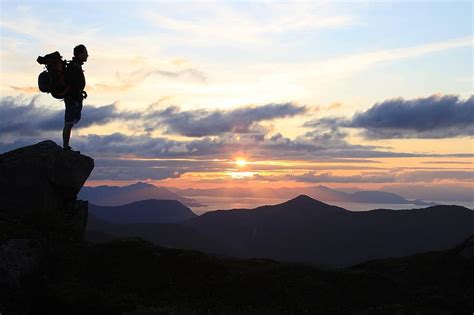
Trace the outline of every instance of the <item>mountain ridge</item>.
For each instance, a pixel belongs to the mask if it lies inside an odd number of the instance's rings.
[[[377,209],[365,212],[356,212],[321,202],[304,194],[280,204],[263,206],[252,209],[235,209],[210,211],[177,224],[192,229],[202,239],[218,240],[224,245],[214,249],[205,244],[189,241],[193,249],[198,249],[210,253],[223,253],[242,258],[256,257],[331,266],[346,266],[367,260],[392,256],[403,256],[425,251],[446,249],[474,232],[474,211],[460,206],[437,206],[408,210]],[[155,243],[160,244],[160,237],[152,237]],[[139,230],[134,235],[144,236]],[[167,227],[170,234],[174,227]],[[155,229],[161,228],[156,224]],[[128,231],[133,232],[131,227]]]
[[[92,203],[101,206],[118,206],[128,204],[132,202],[150,199],[177,200],[184,204],[184,205],[196,207],[202,206],[204,205],[193,199],[183,197],[163,187],[158,187],[154,185],[142,182],[137,182],[137,183],[125,186],[111,186],[105,185],[93,187],[84,186],[79,193],[78,197],[89,200]]]
[[[135,201],[128,204],[117,206],[100,206],[92,204],[89,205],[89,212],[98,218],[114,224],[139,223],[176,223],[196,216],[190,209],[177,200],[153,199],[146,199],[148,200]]]
[[[189,188],[187,189],[171,188],[169,189],[181,195],[190,197],[197,196],[207,196],[245,198],[293,198],[301,194],[304,194],[326,202],[346,202],[369,203],[376,203],[411,204],[423,206],[435,205],[437,203],[421,201],[417,199],[409,200],[399,195],[392,193],[383,191],[363,190],[351,193],[342,192],[322,185],[317,186],[303,187],[264,188],[256,190],[238,187],[202,189]]]

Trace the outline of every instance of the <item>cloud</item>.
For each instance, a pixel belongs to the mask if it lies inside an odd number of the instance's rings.
[[[153,70],[155,71],[145,72],[142,76],[147,77],[154,74],[159,75],[170,78],[187,78],[195,80],[204,83],[208,80],[207,79],[205,75],[202,71],[196,69],[190,68],[182,70],[176,71],[175,71]]]
[[[108,80],[111,82],[101,82],[92,84],[88,83],[86,87],[86,91],[103,92],[123,92],[132,89],[139,85],[148,78],[154,76],[160,76],[169,79],[181,79],[205,84],[207,82],[207,78],[204,72],[195,68],[183,68],[185,69],[173,70],[156,69],[150,70],[138,70],[127,73],[121,75],[117,74],[114,80]],[[28,94],[34,94],[41,93],[37,86],[17,86],[9,85],[10,88],[17,92]]]
[[[95,180],[160,180],[168,178],[178,178],[185,173],[194,172],[221,172],[225,166],[221,162],[208,159],[176,159],[172,158],[152,159],[145,159],[95,158],[95,167],[90,179]],[[230,164],[227,161],[226,165]]]
[[[263,121],[289,117],[307,112],[307,107],[289,103],[242,107],[232,110],[196,110],[182,111],[175,106],[158,109],[160,103],[152,105],[145,113],[138,112],[120,111],[115,104],[96,107],[87,105],[78,129],[94,125],[102,125],[115,121],[122,121],[134,126],[136,132],[144,134],[127,135],[120,133],[101,135],[73,136],[72,146],[96,157],[138,157],[149,158],[170,157],[221,158],[228,159],[238,152],[245,152],[257,160],[268,160],[319,161],[323,162],[334,161],[342,163],[362,163],[365,159],[387,157],[473,157],[471,153],[450,155],[424,154],[415,154],[403,152],[394,152],[388,147],[369,145],[352,144],[347,141],[347,133],[339,127],[350,127],[353,121],[342,118],[327,118],[305,123],[314,129],[292,139],[278,133],[272,135],[259,123]],[[0,99],[0,148],[4,151],[43,140],[46,135],[61,143],[60,132],[62,128],[64,111],[37,105],[36,98],[30,99],[7,97]],[[166,132],[200,138],[186,141],[152,136],[151,131],[163,126]]]
[[[342,107],[342,103],[338,102],[333,102],[335,103],[330,103],[332,104],[328,105],[327,109],[329,110],[333,110],[338,109]]]
[[[297,175],[290,174],[278,176],[268,176],[254,175],[253,178],[258,180],[271,181],[292,181],[306,183],[388,183],[395,182],[396,178],[394,175],[387,172],[372,172],[374,173],[363,172],[359,175],[342,176],[338,175],[334,175],[330,172],[319,173],[310,171],[310,172],[305,173]]]
[[[254,179],[270,181],[276,181],[287,180],[306,183],[396,183],[434,183],[447,180],[455,180],[461,182],[474,182],[474,171],[417,171],[399,172],[395,170],[390,171],[382,172],[361,172],[360,174],[347,176],[341,175],[336,175],[330,172],[322,172],[310,171],[306,173],[296,175],[292,174],[273,176],[254,175]]]
[[[304,3],[264,3],[255,5],[267,14],[253,14],[247,9],[243,10],[231,5],[215,3],[207,3],[202,2],[198,4],[189,4],[185,6],[180,6],[180,14],[176,16],[157,13],[162,10],[142,10],[143,19],[148,21],[163,33],[168,35],[171,40],[178,38],[184,38],[187,45],[217,45],[242,43],[253,46],[263,44],[272,44],[270,38],[276,35],[300,31],[312,31],[324,29],[333,29],[358,24],[357,18],[353,15],[339,13],[338,8],[328,3],[320,3],[314,4],[310,2]],[[183,18],[187,13],[200,11],[199,18]]]
[[[76,128],[84,128],[94,125],[103,125],[115,121],[121,121],[128,122],[137,131],[151,132],[159,128],[164,128],[166,133],[183,135],[191,137],[218,136],[227,133],[248,134],[255,139],[262,138],[269,131],[258,122],[290,117],[306,112],[307,108],[290,103],[276,104],[269,104],[261,106],[248,106],[230,110],[196,110],[182,111],[176,106],[170,106],[164,109],[155,109],[160,105],[159,102],[150,106],[147,110],[142,112],[134,111],[125,111],[119,110],[116,104],[97,106],[84,105],[83,114],[80,122]],[[62,129],[64,118],[64,110],[57,109],[39,105],[36,96],[32,98],[16,97],[8,97],[0,98],[0,135],[33,136],[48,132]],[[183,150],[177,146],[173,150]]]
[[[168,168],[139,167],[118,167],[110,166],[108,167],[95,167],[89,179],[90,180],[115,180],[119,181],[124,180],[161,180],[169,178],[178,178],[185,173],[182,169]]]
[[[135,157],[140,158],[210,158],[215,159],[227,157],[235,151],[237,146],[226,138],[211,138],[207,137],[190,141],[182,141],[174,140],[162,137],[153,137],[149,135],[127,135],[120,133],[116,133],[108,135],[95,135],[91,134],[86,136],[77,137],[71,140],[73,147],[97,157],[124,157],[131,158]]]
[[[22,97],[4,97],[0,99],[0,136],[10,135],[19,136],[35,136],[40,135],[45,132],[61,130],[64,123],[64,110],[58,110],[47,107],[41,106],[37,104],[37,97],[26,99]],[[92,106],[86,106],[87,115],[83,115],[80,123],[76,128],[83,128],[95,125],[103,125],[114,120],[125,120],[138,119],[141,114],[134,112],[120,111],[115,104],[96,107]]]
[[[405,100],[401,98],[389,100],[376,104],[371,108],[364,112],[356,114],[352,119],[349,126],[355,128],[362,128],[364,137],[372,139],[401,138],[447,138],[461,136],[474,136],[474,97],[472,96],[466,100],[460,100],[458,96],[452,95],[434,95],[429,97],[409,100]]]
[[[365,158],[376,157],[402,157],[421,156],[415,154],[384,151],[377,147],[346,144],[342,146],[337,143],[333,146],[329,141],[325,143],[314,143],[311,138],[300,138],[292,140],[279,135],[268,138],[266,136],[258,137],[251,135],[241,135],[231,134],[215,137],[206,137],[189,141],[181,141],[160,137],[154,137],[148,134],[140,135],[126,135],[119,132],[107,135],[101,135],[91,134],[83,136],[76,136],[71,139],[71,145],[80,151],[98,158],[115,158],[119,157],[130,158],[134,157],[149,158],[180,158],[233,159],[235,154],[243,151],[255,160],[272,160],[319,161],[323,162],[334,161],[340,163],[363,163]],[[40,135],[31,137],[22,137],[13,141],[0,140],[0,152],[10,150],[45,140]],[[60,134],[58,130],[51,140],[61,143]]]
[[[150,70],[139,70],[124,74],[121,75],[117,74],[115,79],[116,83],[104,83],[104,82],[88,85],[87,89],[89,90],[111,92],[118,91],[123,92],[137,86],[148,78],[154,76],[159,76],[170,79],[180,79],[198,82],[199,83],[207,83],[207,78],[204,72],[195,68],[184,68],[186,69],[173,70],[154,69]]]
[[[14,86],[10,85],[10,89],[11,88],[16,91],[19,92],[23,93],[32,94],[40,93],[39,88],[36,86]]]
[[[37,97],[27,100],[19,97],[15,98],[11,97],[0,98],[0,135],[10,134],[31,136],[38,135],[43,131],[61,129],[64,119],[60,112],[46,107],[41,107],[36,105]]]
[[[261,133],[266,131],[257,123],[264,121],[295,116],[295,115],[302,114],[307,110],[305,106],[298,106],[292,103],[285,103],[281,104],[269,104],[261,106],[248,106],[226,111],[220,110],[210,110],[202,109],[198,110],[182,111],[176,106],[171,106],[163,110],[152,111],[144,116],[149,122],[147,129],[150,131],[160,127],[165,127],[165,132],[169,134],[178,134],[190,137],[199,137],[217,135],[230,132],[235,133]],[[155,120],[157,123],[150,123]]]
[[[454,171],[418,171],[405,173],[399,176],[399,181],[404,182],[438,182],[444,180],[454,180],[462,182],[474,182],[474,171]]]
[[[429,161],[421,162],[421,164],[462,164],[473,165],[474,163],[474,162],[458,161],[448,161],[445,160],[441,161]]]
[[[305,133],[303,137],[299,137],[299,139],[303,138],[307,138],[313,143],[320,145],[321,147],[342,148],[354,147],[354,145],[349,145],[345,139],[348,133],[342,131],[338,128],[332,128],[329,130],[324,131],[320,130],[315,130]]]
[[[456,95],[433,95],[428,97],[408,100],[397,98],[377,103],[367,110],[356,114],[350,119],[340,117],[324,118],[306,122],[303,126],[314,128],[353,128],[360,129],[364,137],[368,139],[420,138],[427,139],[436,139],[469,136],[474,136],[474,95],[465,100]]]
[[[474,202],[474,195],[472,192],[472,182],[465,186],[460,185],[459,183],[455,184],[448,184],[444,183],[438,186],[434,185],[406,184],[400,185],[393,185],[382,187],[381,190],[398,194],[408,198],[427,200],[440,201],[446,203],[446,201],[457,201]]]
[[[254,151],[261,151],[263,156],[270,155],[277,159],[279,158],[284,159],[319,160],[338,158],[340,159],[363,158],[394,157],[411,157],[420,156],[419,154],[415,154],[400,152],[394,152],[388,151],[385,147],[366,145],[349,144],[345,139],[346,134],[335,127],[328,130],[314,130],[306,133],[293,139],[289,139],[278,133],[258,144]]]

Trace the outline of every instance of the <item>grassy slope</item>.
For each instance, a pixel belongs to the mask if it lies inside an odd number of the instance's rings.
[[[79,244],[51,250],[45,268],[25,279],[21,290],[4,292],[0,288],[0,311],[4,314],[9,314],[8,309],[13,310],[15,314],[23,312],[42,314],[210,314],[283,314],[410,314],[417,311],[421,314],[452,314],[472,311],[474,307],[474,263],[458,254],[456,250],[428,253],[402,258],[373,261],[346,269],[324,270],[300,264],[287,264],[264,260],[238,260],[207,255],[199,252],[158,247],[140,239],[124,239],[102,244]]]

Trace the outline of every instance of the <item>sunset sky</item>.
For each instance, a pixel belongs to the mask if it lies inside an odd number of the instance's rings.
[[[268,187],[323,185],[334,188],[385,189],[413,198],[423,191],[449,191],[464,198],[473,192],[474,122],[473,70],[473,2],[433,1],[334,2],[214,1],[0,1],[0,153],[51,138],[60,145],[65,103],[37,90],[37,76],[44,69],[36,61],[36,57],[58,50],[67,60],[71,59],[73,46],[83,43],[89,50],[89,60],[84,66],[89,97],[85,102],[81,120],[73,130],[70,146],[94,158],[96,165],[87,185],[111,184],[122,185],[143,181],[162,186],[203,188],[227,186]]]

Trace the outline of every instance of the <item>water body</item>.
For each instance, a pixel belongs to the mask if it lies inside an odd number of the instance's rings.
[[[242,209],[250,209],[266,205],[273,205],[282,203],[288,200],[287,198],[252,198],[248,197],[244,198],[224,197],[198,196],[191,197],[200,203],[207,205],[202,207],[191,207],[193,212],[199,215],[209,211],[219,210]],[[371,203],[338,202],[337,202],[325,202],[329,204],[334,205],[353,211],[367,211],[377,209],[391,209],[395,210],[424,208],[428,206],[423,206],[411,204],[393,204]],[[459,205],[464,206],[474,211],[474,202],[437,201],[438,204],[455,205]]]

